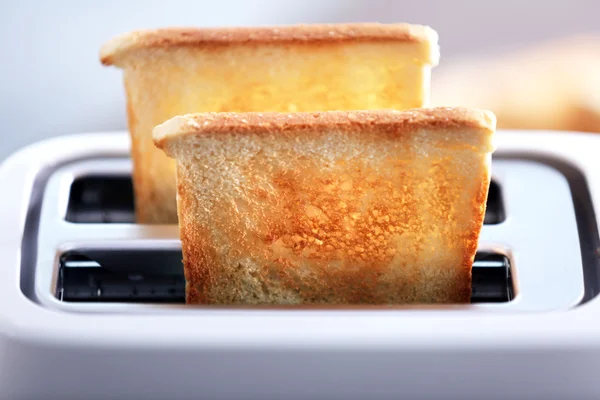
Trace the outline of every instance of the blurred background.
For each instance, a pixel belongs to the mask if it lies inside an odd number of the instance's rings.
[[[558,82],[565,101],[579,105],[579,99],[598,108],[598,91],[588,85],[590,77],[583,72],[582,65],[591,71],[600,71],[587,57],[600,49],[600,43],[588,42],[582,52],[586,57],[567,57],[561,51],[573,51],[580,40],[550,46],[532,61],[523,62],[519,52],[530,54],[530,49],[558,40],[589,34],[600,34],[600,1],[596,0],[386,0],[217,0],[203,1],[109,0],[95,1],[57,0],[53,1],[31,0],[10,2],[3,0],[0,13],[1,89],[0,107],[4,132],[3,145],[0,149],[0,160],[28,143],[52,136],[92,131],[122,129],[126,127],[124,97],[120,70],[102,67],[98,60],[98,51],[103,42],[117,34],[134,29],[177,25],[198,26],[218,26],[340,22],[407,22],[429,25],[439,32],[442,58],[440,66],[433,71],[434,84],[444,89],[433,99],[443,103],[479,101],[476,105],[496,107],[510,97],[526,112],[540,110],[535,97],[540,95],[539,87]],[[547,65],[559,65],[545,79],[527,87]],[[507,82],[524,65],[528,65],[518,86],[511,87]],[[572,72],[576,78],[585,82],[572,91],[569,81]],[[485,66],[474,68],[475,62],[464,63],[472,57],[488,61]],[[505,77],[492,85],[499,71],[504,71]],[[591,116],[583,114],[574,119],[590,121]],[[498,63],[506,59],[513,60],[497,69]],[[526,85],[528,97],[518,91]],[[537,119],[550,109],[546,108],[537,114]],[[477,84],[471,81],[476,75],[480,78]],[[488,103],[481,98],[489,98],[496,102]],[[527,127],[528,121],[516,121]],[[546,127],[532,122],[532,127]],[[589,130],[600,131],[593,125]],[[513,59],[505,55],[515,53]]]

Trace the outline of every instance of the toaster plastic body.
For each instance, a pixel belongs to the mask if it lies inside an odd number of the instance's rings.
[[[128,136],[125,132],[92,133],[49,139],[19,151],[0,166],[0,183],[4,189],[0,218],[0,246],[5,261],[0,273],[0,398],[122,398],[219,398],[280,399],[331,398],[490,399],[523,398],[531,399],[600,398],[600,326],[599,271],[600,243],[595,210],[600,206],[600,165],[596,149],[600,147],[600,136],[577,133],[498,131],[486,217],[473,270],[472,304],[435,306],[245,307],[217,307],[185,306],[178,226],[140,225],[134,223]]]

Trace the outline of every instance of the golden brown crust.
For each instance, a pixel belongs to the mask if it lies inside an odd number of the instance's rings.
[[[101,62],[105,65],[119,64],[119,59],[125,55],[139,49],[210,45],[282,43],[319,43],[353,41],[373,42],[380,41],[396,41],[419,43],[429,42],[433,47],[437,46],[437,34],[431,27],[403,23],[395,24],[363,23],[345,24],[292,25],[282,26],[258,27],[208,28],[194,28],[190,27],[168,28],[135,31],[115,37],[103,46],[100,53]],[[432,57],[432,62],[437,63],[437,57]]]
[[[496,120],[494,114],[488,111],[469,108],[453,107],[440,107],[438,108],[401,110],[332,111],[322,112],[286,113],[269,112],[265,113],[254,112],[244,113],[200,113],[177,116],[157,126],[153,132],[154,144],[167,152],[167,142],[183,136],[222,133],[241,133],[266,134],[286,132],[292,130],[302,132],[308,130],[315,132],[327,132],[333,129],[342,133],[357,132],[373,126],[385,131],[390,127],[397,133],[418,129],[436,129],[437,133],[446,134],[443,129],[462,128],[481,129],[491,131],[495,130]]]

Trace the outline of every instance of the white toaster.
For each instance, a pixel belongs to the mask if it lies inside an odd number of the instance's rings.
[[[600,243],[595,210],[600,209],[600,135],[535,131],[499,131],[486,217],[473,270],[472,304],[443,306],[327,307],[202,307],[185,305],[185,286],[177,226],[149,226],[134,224],[128,136],[126,132],[91,133],[46,140],[16,153],[1,165],[0,250],[5,260],[0,270],[0,399],[8,399],[318,399],[600,399],[600,278],[599,271]]]

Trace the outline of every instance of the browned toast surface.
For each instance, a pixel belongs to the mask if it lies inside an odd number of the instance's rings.
[[[417,110],[309,113],[207,113],[176,117],[153,130],[156,144],[177,161],[179,219],[189,303],[212,304],[384,304],[469,302],[471,292],[471,268],[484,215],[490,176],[490,157],[495,121],[493,114],[478,110],[442,108]]]
[[[223,112],[218,113],[210,112],[177,116],[156,127],[153,131],[153,143],[164,150],[169,141],[189,139],[193,140],[196,135],[210,135],[219,133],[250,134],[262,134],[277,133],[281,135],[310,133],[314,135],[327,134],[333,129],[341,134],[349,132],[366,132],[383,135],[387,134],[415,136],[418,129],[438,129],[430,133],[435,137],[446,136],[445,140],[472,146],[489,144],[488,137],[476,131],[468,132],[468,140],[459,135],[449,136],[447,130],[457,128],[482,129],[490,131],[495,130],[495,115],[484,110],[456,107],[421,108],[420,109],[396,110],[341,111],[289,113],[269,112],[249,112],[245,113]]]
[[[132,139],[133,176],[135,185],[137,221],[143,223],[177,223],[174,162],[153,146],[152,129],[157,125],[177,115],[199,112],[297,112],[340,110],[400,109],[421,107],[427,104],[429,97],[430,68],[438,63],[439,53],[436,33],[430,27],[402,24],[346,24],[342,25],[316,25],[249,28],[175,28],[141,31],[120,36],[108,42],[100,52],[103,64],[119,66],[124,72],[129,128]]]
[[[293,25],[254,27],[236,27],[204,28],[186,27],[151,29],[134,31],[119,35],[109,41],[102,47],[100,55],[101,62],[106,65],[119,64],[122,58],[140,49],[242,44],[270,44],[274,43],[287,44],[309,43],[313,44],[350,41],[355,42],[369,42],[384,41],[422,43],[431,43],[431,61],[436,65],[438,60],[437,47],[437,33],[432,29],[426,26],[402,23],[394,24],[364,23],[351,23],[349,24],[327,24]]]

